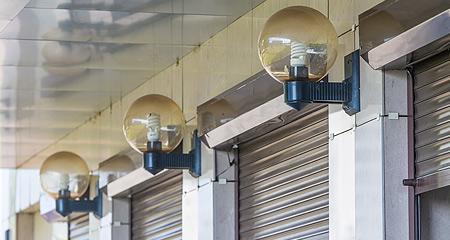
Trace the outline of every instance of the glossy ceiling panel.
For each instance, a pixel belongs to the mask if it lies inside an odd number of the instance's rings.
[[[0,95],[18,99],[15,105],[15,110],[35,110],[33,111],[44,110],[59,111],[63,112],[67,111],[88,112],[95,112],[101,107],[110,105],[112,100],[111,99],[120,99],[120,93],[116,92],[105,92],[85,91],[81,92],[73,91],[61,91],[43,90],[39,91],[23,90],[18,91],[10,90],[1,90]],[[0,110],[7,110],[11,107],[5,107],[5,109],[0,108]]]
[[[230,16],[239,17],[264,1],[261,0],[185,0],[83,0],[79,1],[65,0],[33,0],[28,3],[27,8],[39,8],[62,9],[94,10],[111,11],[136,12],[161,13],[174,13],[207,15],[226,16]]]
[[[92,112],[88,111],[72,111],[66,110],[67,111],[56,110],[19,110],[0,110],[0,115],[1,129],[6,128],[32,127],[37,128],[60,128],[71,129],[73,125],[85,120],[92,116]]]
[[[29,9],[25,8],[10,24],[0,35],[0,38],[7,39],[38,40],[71,41],[75,42],[110,43],[148,44],[171,45],[197,45],[210,37],[211,33],[223,28],[231,21],[235,19],[233,16],[222,16],[191,14],[147,13],[111,12],[92,10],[39,9]],[[198,36],[199,38],[193,41],[191,36]],[[29,22],[37,22],[40,24],[25,24]],[[196,29],[196,32],[188,31],[191,29]]]
[[[74,76],[67,76],[51,74],[47,71],[66,73],[69,69],[62,67],[47,67],[46,69],[39,67],[34,67],[0,66],[0,89],[19,90],[42,90],[65,91],[83,91],[112,92],[128,92],[134,89],[138,86],[150,76],[155,75],[159,71],[145,70],[132,70],[110,69],[90,69],[82,74]]]
[[[0,11],[0,167],[14,167],[21,166],[47,148],[57,142],[58,146],[75,145],[88,159],[99,159],[100,149],[103,144],[122,144],[123,139],[116,139],[118,133],[102,129],[89,129],[85,131],[96,131],[96,138],[73,141],[64,137],[75,130],[80,131],[80,126],[145,82],[193,50],[205,41],[241,16],[260,4],[264,0],[30,0],[18,0],[14,1],[0,0],[2,7]]]
[[[26,40],[0,40],[0,48],[2,51],[0,58],[3,66],[43,67],[49,73],[57,75],[66,75],[77,76],[84,73],[89,69],[126,69],[149,70],[159,70],[165,68],[176,60],[178,56],[184,55],[193,50],[194,46],[170,45],[140,44],[130,44],[75,42],[42,41]],[[68,69],[68,72],[53,72],[46,67],[64,67]]]
[[[12,1],[8,0],[0,0],[0,32],[7,26],[24,7],[29,1],[30,0],[16,0]]]

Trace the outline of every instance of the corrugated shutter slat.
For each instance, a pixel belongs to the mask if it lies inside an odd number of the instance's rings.
[[[427,60],[415,66],[418,70],[414,76],[414,106],[415,136],[415,159],[416,177],[419,178],[450,168],[450,64],[448,51],[437,58]]]
[[[314,113],[293,122],[265,135],[240,145],[239,162],[239,227],[240,239],[328,239],[328,204],[328,108],[321,105]]]
[[[86,213],[74,218],[69,220],[69,239],[72,240],[89,240],[89,214]]]
[[[182,178],[182,174],[180,173],[171,178],[156,184],[138,193],[133,195],[132,202],[132,239],[181,239],[182,233]]]

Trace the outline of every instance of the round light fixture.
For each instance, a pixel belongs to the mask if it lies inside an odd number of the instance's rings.
[[[332,24],[323,14],[316,10],[308,7],[298,6],[283,9],[277,12],[268,19],[264,25],[259,37],[258,44],[259,56],[263,66],[272,77],[281,82],[294,81],[319,81],[329,72],[334,63],[338,53],[338,41],[336,32]]]
[[[185,127],[185,119],[183,113],[177,104],[171,99],[165,96],[155,94],[151,94],[142,97],[133,102],[127,111],[124,118],[123,128],[124,134],[129,144],[137,151],[143,153],[156,152],[169,153],[179,145],[183,138]]]
[[[80,197],[85,193],[88,188],[90,180],[89,170],[87,165],[81,157],[73,153],[62,151],[64,152],[59,152],[52,155],[47,158],[42,165],[40,171],[40,180],[43,190],[50,196],[56,199],[67,198],[75,199]]]

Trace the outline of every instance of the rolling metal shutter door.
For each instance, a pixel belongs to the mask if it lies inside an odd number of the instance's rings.
[[[182,235],[182,175],[180,171],[177,175],[167,180],[154,185],[132,196],[132,240],[145,239],[181,239]]]
[[[83,214],[81,215],[76,217],[72,219],[70,219],[69,224],[69,239],[72,240],[89,240],[89,214]]]
[[[328,108],[322,105],[318,110],[302,118],[246,143],[239,145],[239,233],[241,239],[328,239],[329,220],[328,171]]]
[[[433,175],[450,168],[450,57],[449,50],[433,59],[429,59],[415,66],[414,79],[414,129],[415,137],[415,173],[417,178]],[[445,184],[447,186],[450,182]]]

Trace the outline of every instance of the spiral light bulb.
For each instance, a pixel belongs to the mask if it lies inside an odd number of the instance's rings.
[[[304,42],[300,42],[292,41],[291,44],[291,58],[290,60],[291,66],[295,67],[298,66],[305,66],[306,64],[306,45]]]
[[[160,134],[159,132],[161,128],[161,124],[160,115],[155,113],[151,113],[147,115],[147,122],[146,127],[148,130],[147,137],[149,142],[154,141],[159,141],[160,139]]]
[[[69,188],[69,184],[70,180],[69,178],[69,174],[62,173],[60,176],[60,180],[61,190],[68,190]]]

